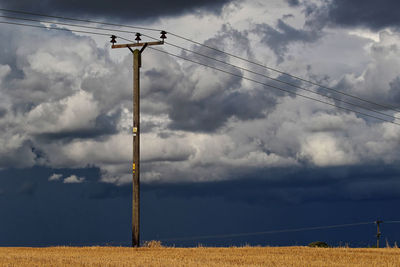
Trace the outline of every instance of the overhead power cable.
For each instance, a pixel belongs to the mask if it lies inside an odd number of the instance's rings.
[[[73,30],[65,28],[48,27],[47,26],[35,25],[22,23],[18,23],[5,21],[0,21],[0,24],[7,24],[21,26],[38,28],[56,30],[72,32],[90,34],[95,35],[108,36],[109,38],[110,34],[95,32],[85,31],[77,30]]]
[[[137,26],[135,26],[120,24],[103,22],[91,20],[79,19],[67,17],[60,16],[56,16],[38,13],[23,11],[8,9],[0,8],[0,11],[18,14],[21,14],[35,16],[53,18],[59,19],[72,21],[76,21],[96,24],[113,26],[120,27],[126,27],[134,29],[138,29],[152,31],[160,31],[162,30],[152,28]]]
[[[313,94],[322,96],[340,102],[350,105],[382,115],[392,119],[400,119],[400,117],[394,116],[395,115],[390,115],[380,111],[367,107],[361,105],[353,102],[349,102],[345,100],[336,97],[323,94],[316,91],[311,90],[295,84],[277,79],[267,75],[260,73],[254,71],[240,66],[223,61],[213,57],[208,56],[186,48],[171,43],[166,41],[163,42],[168,45],[200,56],[229,66],[245,71],[249,73],[263,77],[295,88],[309,92]],[[148,35],[142,33],[142,35],[155,40],[159,40],[158,39]]]
[[[289,93],[290,94],[302,97],[311,100],[328,105],[339,108],[340,109],[355,113],[372,118],[393,124],[400,126],[400,123],[398,123],[388,120],[372,115],[349,108],[345,107],[339,106],[335,104],[324,101],[288,90],[272,85],[265,83],[240,75],[212,66],[199,62],[180,56],[172,53],[155,48],[151,47],[148,48],[174,57],[176,57],[186,61],[200,65],[237,77],[268,87],[272,88]]]
[[[204,66],[205,67],[211,68],[224,73],[245,79],[258,84],[279,90],[295,95],[325,104],[339,108],[347,111],[352,112],[379,120],[391,123],[400,126],[400,123],[398,123],[391,121],[375,116],[348,108],[339,106],[331,103],[314,98],[297,93],[272,85],[261,82],[253,79],[224,70],[186,58],[182,57],[178,55],[154,48],[150,48],[152,49],[187,61]],[[110,36],[112,34],[108,33],[109,34],[95,32],[75,30],[68,29],[62,28],[49,27],[37,25],[0,21],[0,23],[4,24],[8,24],[21,26],[25,26],[39,28],[59,30],[66,31],[83,33],[90,34],[106,36]],[[117,37],[130,42],[134,41],[119,36]]]
[[[381,108],[390,110],[400,112],[400,109],[391,105],[378,103],[370,100],[349,94],[317,83],[300,77],[265,65],[233,54],[211,46],[195,41],[191,39],[172,32],[168,32],[168,34],[176,37],[183,40],[196,44],[229,56],[252,64],[281,74],[319,87],[319,88],[330,91],[347,96],[358,100]],[[37,13],[17,10],[0,8],[0,11],[12,13],[16,14],[20,14],[43,17],[53,18],[65,20],[76,21],[88,23],[92,23],[102,25],[108,25],[112,26],[146,30],[151,31],[161,31],[160,29],[148,28],[149,27],[134,26],[123,24],[110,23],[98,21],[90,20],[78,19],[74,18]]]
[[[325,90],[331,91],[354,98],[367,103],[377,106],[381,108],[392,110],[400,112],[400,108],[385,104],[378,103],[367,99],[352,95],[320,84],[283,71],[265,65],[258,62],[252,61],[243,57],[241,57],[214,47],[195,41],[177,34],[168,31],[168,34],[189,42],[193,43],[197,45],[202,46],[215,51],[246,62],[284,75],[319,87]]]
[[[67,26],[76,27],[82,28],[108,31],[124,33],[135,34],[136,32],[129,31],[123,30],[119,30],[108,28],[103,28],[91,26],[86,26],[84,25],[67,23],[52,21],[43,20],[26,18],[17,17],[0,15],[0,19],[1,18],[16,20],[29,21],[34,22],[45,23],[50,24]]]
[[[359,223],[343,224],[324,226],[308,227],[292,229],[275,230],[269,231],[253,232],[241,233],[231,234],[213,235],[195,236],[189,237],[171,238],[159,239],[162,241],[183,241],[188,240],[207,239],[224,238],[228,238],[248,236],[253,236],[269,234],[283,233],[294,232],[306,231],[317,230],[330,229],[337,228],[350,227],[354,226],[363,225],[374,224],[374,222],[361,222]]]
[[[299,86],[295,84],[283,81],[269,76],[226,62],[197,52],[165,41],[165,45],[166,44],[203,57],[238,69],[260,76],[264,77],[271,80],[291,86],[298,89],[310,92],[313,94],[319,95],[328,98],[366,110],[388,117],[392,119],[400,119],[399,117],[393,116],[361,105],[331,96],[325,95],[321,93]],[[118,32],[125,33],[135,33],[131,31],[117,30],[108,28],[88,26],[83,25],[43,20],[26,18],[7,16],[0,15],[0,18],[3,18],[15,20],[19,20],[36,22],[52,24],[67,26],[77,27],[89,29],[102,30]],[[148,35],[142,33],[142,35],[155,40],[159,40],[158,39]]]

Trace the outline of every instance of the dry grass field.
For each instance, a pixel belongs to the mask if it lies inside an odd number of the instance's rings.
[[[194,248],[140,248],[114,247],[51,247],[47,248],[0,248],[0,266],[32,267],[37,266],[216,266],[220,267],[229,266],[324,266],[391,266],[396,267],[400,266],[400,249],[396,248],[320,248],[298,247],[247,247],[213,248],[202,247]]]

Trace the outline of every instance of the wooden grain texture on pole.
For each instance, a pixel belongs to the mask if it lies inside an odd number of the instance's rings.
[[[132,167],[133,175],[132,213],[132,247],[140,247],[140,76],[141,58],[141,54],[147,46],[164,44],[164,41],[150,42],[141,43],[121,44],[116,45],[115,40],[116,36],[112,35],[112,49],[121,48],[128,48],[133,54],[133,163]],[[141,50],[134,50],[130,47],[141,47]],[[161,39],[166,39],[164,31],[164,38],[162,34]]]
[[[132,208],[132,247],[139,247],[140,243],[140,227],[139,229],[140,221],[140,165],[140,91],[140,67],[141,63],[140,56],[141,58],[140,51],[136,49],[133,53],[133,118],[133,183]]]

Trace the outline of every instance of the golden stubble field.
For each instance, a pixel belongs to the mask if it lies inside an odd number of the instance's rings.
[[[31,248],[6,247],[0,249],[0,266],[32,267],[37,266],[216,266],[220,267],[231,266],[326,266],[387,266],[400,267],[400,248],[320,248],[298,247],[242,247],[220,248],[201,247],[193,248],[138,248],[116,247],[65,247]]]

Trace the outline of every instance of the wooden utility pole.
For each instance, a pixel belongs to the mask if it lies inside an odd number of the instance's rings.
[[[377,226],[377,235],[376,233],[377,241],[377,248],[379,248],[379,241],[381,234],[379,224],[384,222],[378,219],[375,221],[375,222]]]
[[[166,37],[166,32],[162,30],[161,35],[162,41],[141,43],[140,33],[136,33],[136,39],[137,43],[121,44],[116,45],[116,36],[111,36],[112,49],[121,48],[127,48],[133,53],[133,163],[132,167],[133,177],[132,211],[132,247],[140,247],[140,76],[141,58],[141,54],[147,46],[164,44],[164,40]],[[132,51],[131,47],[142,47],[141,50],[136,49]]]

